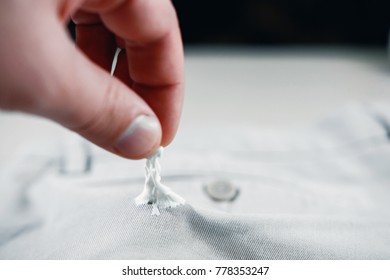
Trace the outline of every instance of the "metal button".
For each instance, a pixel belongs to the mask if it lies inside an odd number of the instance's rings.
[[[238,194],[238,190],[231,182],[224,180],[216,180],[206,184],[204,190],[205,188],[206,193],[214,200],[219,201],[230,201],[234,200],[237,196]]]

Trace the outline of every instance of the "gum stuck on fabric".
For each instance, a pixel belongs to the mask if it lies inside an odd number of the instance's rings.
[[[135,199],[136,205],[152,204],[153,206],[152,215],[160,215],[159,209],[174,208],[180,205],[184,205],[185,200],[174,192],[168,187],[161,183],[161,167],[158,160],[161,156],[163,151],[163,147],[159,147],[156,152],[147,158],[145,168],[145,183],[144,188],[141,194]]]

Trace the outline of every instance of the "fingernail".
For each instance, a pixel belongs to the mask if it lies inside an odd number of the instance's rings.
[[[141,158],[146,156],[152,152],[159,146],[161,139],[161,127],[159,121],[155,117],[151,116],[141,115],[136,118],[114,144],[114,148],[121,154],[126,157],[137,159],[137,158]]]

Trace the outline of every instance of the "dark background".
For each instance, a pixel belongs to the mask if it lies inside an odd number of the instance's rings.
[[[204,44],[245,44],[274,45],[311,44],[375,46],[384,46],[387,42],[390,25],[390,1],[380,0],[298,0],[239,0],[235,1],[227,0],[173,0],[180,22],[185,45]]]

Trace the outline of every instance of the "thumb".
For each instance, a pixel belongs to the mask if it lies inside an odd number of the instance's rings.
[[[161,142],[162,133],[160,124],[152,109],[138,95],[119,80],[93,63],[80,51],[74,47],[64,31],[55,33],[50,43],[43,46],[40,54],[41,60],[40,67],[46,74],[43,90],[45,94],[34,113],[47,117],[78,133],[98,146],[127,158],[136,159],[144,158],[157,149]],[[64,29],[57,23],[52,24],[57,24],[59,28]]]

